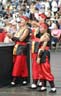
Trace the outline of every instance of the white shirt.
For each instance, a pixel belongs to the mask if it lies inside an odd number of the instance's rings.
[[[52,11],[55,12],[58,10],[58,6],[56,1],[52,1],[51,5],[52,7]]]
[[[47,9],[50,8],[50,6],[49,2],[45,2],[45,11],[49,10]]]

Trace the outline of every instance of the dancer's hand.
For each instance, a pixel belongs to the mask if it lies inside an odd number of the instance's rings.
[[[13,34],[9,33],[7,33],[7,35],[9,38],[13,38]]]
[[[37,62],[36,60],[37,64],[40,64],[40,57],[37,57]]]

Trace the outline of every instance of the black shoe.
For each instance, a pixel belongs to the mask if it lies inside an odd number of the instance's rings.
[[[42,90],[38,90],[41,92],[46,92],[48,90],[46,89]]]
[[[49,93],[56,93],[56,90],[52,91],[54,90],[50,90]]]
[[[48,89],[40,90],[40,89],[36,91],[42,92],[46,92],[47,90]]]
[[[37,91],[42,92],[46,92],[47,91],[46,87],[42,87]]]
[[[9,86],[11,87],[15,87],[16,85],[16,83],[15,82],[11,82]]]

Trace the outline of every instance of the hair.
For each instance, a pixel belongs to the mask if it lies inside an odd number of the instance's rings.
[[[58,21],[54,21],[54,22],[56,25],[58,29],[59,27]]]
[[[36,4],[36,2],[34,1],[32,1],[31,4]]]

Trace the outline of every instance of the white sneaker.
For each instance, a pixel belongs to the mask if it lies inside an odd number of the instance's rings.
[[[31,87],[33,89],[37,87],[36,84],[32,84]]]
[[[57,89],[55,88],[51,88],[51,90],[55,91]]]
[[[11,85],[15,85],[15,82],[11,82]]]
[[[38,81],[37,85],[41,87],[42,86],[42,82]]]
[[[23,81],[22,84],[25,85],[27,84],[27,81]]]
[[[41,87],[41,91],[46,91],[47,90],[46,87]]]
[[[56,88],[54,87],[55,88],[50,88],[52,89],[48,92],[51,93],[56,93]]]

